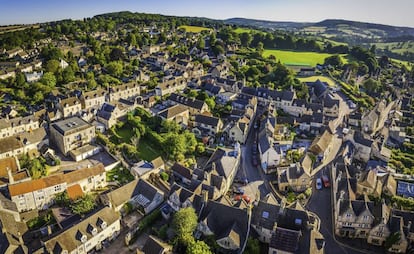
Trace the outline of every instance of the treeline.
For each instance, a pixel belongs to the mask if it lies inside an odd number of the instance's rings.
[[[232,27],[224,27],[218,31],[217,37],[228,43],[238,43],[245,47],[249,47],[256,48],[261,43],[263,43],[264,48],[273,48],[291,50],[322,52],[341,54],[345,54],[349,52],[349,49],[347,45],[334,45],[329,42],[322,43],[312,38],[307,38],[289,33],[280,31],[270,32],[265,32],[254,30],[249,31],[251,32],[236,33]]]

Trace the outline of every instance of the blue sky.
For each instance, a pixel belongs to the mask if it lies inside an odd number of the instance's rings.
[[[78,19],[104,13],[126,10],[136,12],[156,13],[181,16],[195,16],[222,19],[234,17],[240,17],[281,21],[304,21],[313,22],[331,18],[344,19],[394,25],[414,27],[414,0],[408,0],[206,0],[202,1],[196,0],[121,0],[114,1],[102,0],[0,0],[0,25],[43,22],[69,18]]]

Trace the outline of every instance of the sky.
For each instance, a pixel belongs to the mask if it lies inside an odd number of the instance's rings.
[[[153,13],[180,16],[192,16],[222,19],[237,17],[279,21],[318,22],[327,19],[343,19],[392,25],[414,27],[414,0],[408,0],[206,0],[202,1],[198,0],[119,0],[115,1],[105,0],[0,0],[0,25],[21,24],[27,24],[65,19],[80,19],[104,13],[122,11]]]

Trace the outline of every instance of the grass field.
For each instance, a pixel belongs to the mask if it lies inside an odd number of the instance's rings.
[[[187,26],[183,25],[185,26],[180,26],[179,29],[184,29],[186,32],[199,33],[203,31],[211,30],[211,28],[202,27],[194,26]]]
[[[268,56],[273,55],[276,57],[276,61],[280,61],[284,64],[286,65],[301,66],[316,66],[316,64],[323,64],[325,58],[326,58],[332,55],[327,53],[305,52],[287,51],[283,50],[265,49],[263,55],[265,57],[270,57]]]
[[[324,76],[313,76],[309,77],[297,78],[302,82],[313,82],[319,79],[320,81],[325,82],[331,87],[335,87],[335,80],[334,82],[331,78]]]
[[[246,28],[239,27],[235,29],[234,28],[234,32],[239,34],[243,33],[247,33],[254,32],[263,33],[263,32],[259,30]]]
[[[411,70],[413,66],[413,63],[406,61],[404,61],[396,59],[391,59],[391,61],[401,65],[403,65],[409,70]]]

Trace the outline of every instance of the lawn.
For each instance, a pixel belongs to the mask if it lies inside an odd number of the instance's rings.
[[[328,77],[324,76],[313,76],[309,77],[299,77],[298,80],[300,80],[302,82],[314,82],[319,79],[320,81],[325,82],[331,87],[335,87],[335,81]]]
[[[156,158],[161,155],[161,148],[155,148],[147,139],[143,138],[139,141],[138,150],[138,157],[141,159],[148,161],[150,161]]]
[[[332,55],[332,54],[325,53],[309,52],[304,52],[290,51],[270,49],[265,49],[263,55],[265,57],[270,57],[268,56],[273,55],[276,57],[276,61],[280,61],[284,64],[286,65],[299,66],[316,66],[316,64],[323,64],[325,59],[326,58]]]
[[[182,25],[184,26],[180,26],[179,29],[184,29],[186,32],[199,33],[203,31],[210,30],[212,29],[210,28],[195,26],[190,26]]]
[[[133,135],[133,134],[132,130],[128,124],[126,124],[121,128],[116,130],[116,133],[120,138],[121,136],[122,142],[126,143],[130,143],[131,139]]]
[[[130,171],[122,166],[119,166],[111,170],[106,173],[106,177],[108,182],[117,181],[121,184],[125,184],[132,181],[135,178],[131,175]]]

